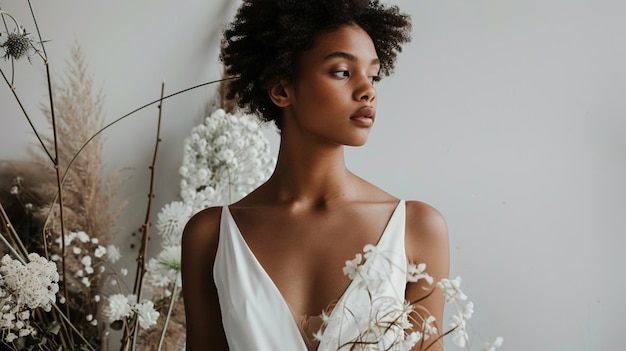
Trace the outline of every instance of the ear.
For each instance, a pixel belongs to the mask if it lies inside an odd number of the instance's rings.
[[[268,91],[269,96],[273,103],[279,107],[288,107],[291,103],[291,92],[288,86],[284,81],[280,81],[272,86]]]

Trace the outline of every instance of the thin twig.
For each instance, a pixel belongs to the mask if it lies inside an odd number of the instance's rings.
[[[159,110],[157,124],[156,138],[152,161],[151,165],[149,166],[150,172],[150,178],[148,200],[144,224],[143,223],[142,240],[141,245],[137,259],[137,267],[133,292],[137,297],[137,304],[141,301],[143,282],[146,268],[145,266],[145,262],[147,255],[149,237],[150,223],[150,219],[152,204],[154,197],[154,188],[156,165],[157,158],[159,147],[161,140],[160,135],[164,94],[164,81],[161,87],[161,95],[160,102],[158,106]],[[137,339],[138,329],[138,318],[135,318],[135,325],[131,339],[131,350],[135,350]]]
[[[47,55],[45,49],[45,45],[44,47],[41,35],[35,15],[30,0],[28,0],[29,10],[30,8],[31,13],[35,26],[39,39],[42,49],[44,57],[44,60],[46,61],[48,60]]]
[[[217,80],[207,82],[191,87],[182,90],[160,98],[144,105],[131,111],[124,115],[116,119],[103,127],[91,136],[76,152],[67,165],[66,170],[62,178],[64,181],[68,171],[70,167],[81,152],[93,139],[110,127],[133,114],[141,110],[154,104],[183,93],[198,88],[227,80],[235,79],[238,77],[230,77]]]
[[[11,222],[2,204],[0,204],[0,216],[1,222],[4,228],[6,228],[11,240],[17,245],[20,251],[21,255],[20,257],[16,252],[16,257],[19,257],[21,261],[27,260],[28,252]],[[9,246],[10,250],[14,250],[14,247]]]
[[[44,64],[46,69],[48,90],[50,109],[51,121],[53,133],[53,137],[54,155],[53,164],[55,171],[57,183],[57,189],[59,208],[60,235],[61,237],[61,264],[63,280],[63,290],[66,301],[69,301],[69,294],[66,271],[66,250],[65,241],[64,218],[61,173],[58,154],[59,153],[57,125],[54,110],[53,96],[51,79],[49,66],[49,62],[46,60]],[[69,304],[66,304],[66,316],[70,318]],[[46,243],[45,238],[45,231],[44,234],[44,243]]]
[[[171,316],[174,304],[175,303],[178,291],[178,276],[177,274],[174,284],[173,292],[171,296],[168,310],[167,315],[165,319],[164,324],[159,342],[157,351],[161,351],[163,346],[167,329]]]

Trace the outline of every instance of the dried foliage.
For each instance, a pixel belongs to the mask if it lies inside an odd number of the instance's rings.
[[[57,127],[58,152],[57,156],[61,174],[68,172],[63,183],[63,211],[65,234],[76,231],[85,231],[92,238],[97,238],[97,242],[84,242],[74,241],[71,245],[87,252],[93,252],[96,245],[106,245],[111,242],[114,226],[122,209],[126,204],[125,200],[116,199],[116,193],[122,180],[121,174],[124,170],[115,171],[105,179],[102,156],[103,140],[99,135],[89,141],[103,126],[102,116],[103,96],[102,91],[95,91],[92,78],[88,73],[84,57],[79,45],[75,44],[71,50],[71,56],[63,77],[52,89]],[[49,158],[38,148],[31,148],[29,160],[12,160],[0,162],[0,201],[7,210],[8,215],[25,245],[32,251],[44,253],[44,236],[50,254],[60,254],[60,232],[58,191],[55,171]],[[71,298],[68,302],[73,320],[83,322],[88,314],[98,315],[97,304],[92,298],[99,293],[108,276],[104,273],[86,284],[82,283],[79,276],[67,275],[68,289]],[[87,323],[76,323],[86,337],[95,344],[99,342],[102,326],[93,326]],[[64,259],[69,272],[79,272],[83,267],[79,256],[68,253]],[[54,141],[52,137],[41,136],[49,150],[54,150]],[[42,105],[41,109],[52,126],[52,117],[48,107]]]
[[[106,242],[110,241],[112,227],[124,206],[113,207],[113,203],[116,191],[121,181],[119,171],[110,176],[103,182],[103,165],[102,157],[103,139],[99,136],[95,136],[78,155],[68,172],[63,185],[63,205],[68,211],[64,218],[67,231],[82,230]],[[67,66],[64,80],[53,88],[59,145],[58,146],[58,158],[61,171],[65,172],[68,164],[86,142],[103,127],[102,118],[103,97],[101,91],[95,92],[92,79],[88,72],[80,46],[76,43],[71,51],[71,59]],[[40,154],[34,154],[35,158],[52,177],[54,171]],[[56,184],[49,181],[49,192],[56,194]],[[51,116],[48,108],[44,106],[42,109],[50,121]],[[42,208],[40,214],[47,214],[51,208]],[[47,144],[52,145],[53,139],[43,138]],[[51,221],[53,230],[59,228]]]

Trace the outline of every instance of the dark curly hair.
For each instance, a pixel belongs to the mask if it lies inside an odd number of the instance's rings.
[[[401,44],[410,41],[411,24],[409,15],[400,12],[397,6],[388,7],[375,0],[244,0],[234,19],[224,30],[224,46],[220,57],[225,66],[226,75],[234,77],[228,84],[225,98],[236,99],[238,106],[247,112],[257,114],[263,121],[274,121],[279,129],[281,128],[280,109],[270,99],[267,92],[270,87],[281,80],[290,82],[294,76],[296,64],[299,54],[311,48],[316,37],[321,33],[329,32],[346,25],[356,24],[368,33],[374,43],[380,63],[380,76],[392,74],[397,54],[401,51]]]

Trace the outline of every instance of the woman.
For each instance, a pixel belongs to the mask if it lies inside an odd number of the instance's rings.
[[[395,264],[385,289],[398,292],[409,301],[420,301],[411,315],[413,330],[423,332],[430,314],[441,331],[444,297],[424,281],[406,282],[406,263],[426,263],[428,273],[437,280],[447,277],[449,265],[447,230],[443,218],[435,209],[421,202],[400,200],[350,172],[344,163],[344,146],[359,146],[365,143],[376,118],[377,97],[374,82],[391,73],[401,44],[409,40],[410,20],[395,7],[388,7],[376,1],[312,1],[246,0],[225,32],[225,47],[222,57],[228,75],[236,77],[229,86],[229,96],[236,98],[239,106],[278,126],[281,138],[276,168],[269,180],[240,201],[229,206],[209,208],[195,215],[186,226],[183,237],[183,286],[187,323],[187,350],[336,350],[350,341],[360,321],[346,317],[362,305],[366,283],[352,283],[342,268],[369,243],[372,251],[391,253],[404,264]],[[424,348],[434,342],[430,350],[442,350],[441,342],[432,337],[415,345],[414,349]]]

